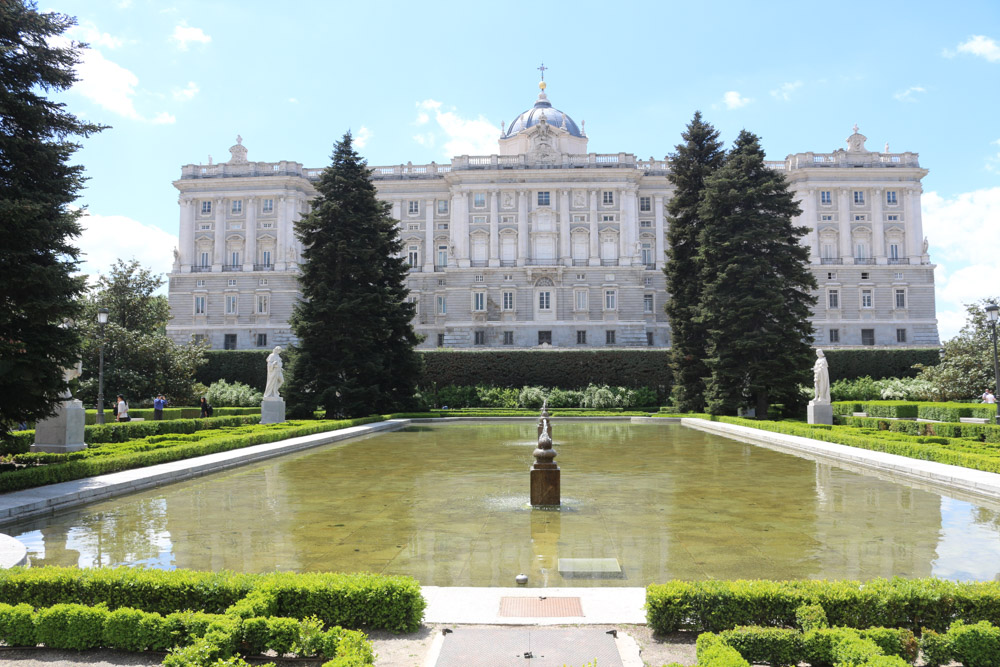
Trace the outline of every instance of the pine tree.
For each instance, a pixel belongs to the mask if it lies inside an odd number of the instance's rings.
[[[808,249],[799,243],[807,228],[793,226],[792,219],[801,212],[783,174],[766,166],[758,138],[744,129],[738,137],[723,166],[706,180],[706,189],[698,211],[704,223],[701,238],[701,258],[703,287],[700,320],[707,334],[706,365],[710,374],[706,384],[706,401],[711,414],[734,414],[740,406],[756,407],[757,418],[766,418],[769,404],[781,402],[790,408],[801,405],[800,384],[808,385],[814,356],[810,346],[813,330],[809,319],[815,299],[810,292],[818,287],[808,267]]]
[[[677,188],[668,205],[669,215],[667,261],[664,268],[667,291],[670,296],[665,307],[671,326],[671,362],[674,383],[672,393],[674,405],[682,412],[701,412],[704,408],[704,378],[709,374],[704,364],[706,341],[705,328],[697,318],[702,289],[699,247],[702,226],[698,210],[707,177],[721,166],[724,156],[718,133],[710,124],[703,122],[700,111],[695,113],[682,136],[684,143],[677,145],[671,160],[669,180]]]
[[[72,68],[79,62],[79,45],[59,38],[75,21],[71,17],[54,13],[39,13],[35,4],[6,0],[0,3],[0,217],[4,239],[0,249],[0,435],[6,434],[15,423],[38,420],[53,413],[67,387],[63,369],[75,366],[80,357],[80,336],[77,327],[68,323],[81,313],[79,298],[85,287],[84,277],[75,276],[79,251],[71,242],[81,231],[78,219],[83,212],[69,208],[84,183],[82,166],[68,164],[79,145],[71,139],[76,136],[86,137],[104,128],[80,121],[60,104],[47,99],[46,92],[66,90],[77,80]]]
[[[350,132],[335,146],[331,165],[325,170],[317,186],[318,194],[310,214],[296,223],[296,232],[303,244],[305,261],[299,281],[303,299],[295,308],[291,325],[299,341],[292,351],[287,396],[290,416],[307,416],[320,406],[331,416],[356,416],[387,412],[406,405],[412,398],[421,363],[413,348],[419,341],[411,325],[415,305],[406,301],[405,277],[407,273],[396,221],[390,216],[391,205],[379,200],[365,161],[353,150]]]

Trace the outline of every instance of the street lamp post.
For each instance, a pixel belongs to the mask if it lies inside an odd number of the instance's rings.
[[[105,343],[104,332],[104,328],[108,320],[109,312],[108,308],[100,308],[98,311],[98,321],[100,329],[99,377],[96,423],[101,425],[105,424],[104,409],[104,396],[103,392],[104,388],[104,380],[103,376],[104,366],[104,349]]]
[[[1000,307],[996,303],[992,303],[985,308],[987,317],[991,325],[991,335],[993,347],[993,355],[995,379],[995,392],[1000,395],[1000,362],[998,362],[997,339],[997,321],[1000,314]],[[997,414],[996,421],[1000,425],[1000,402],[997,402]]]

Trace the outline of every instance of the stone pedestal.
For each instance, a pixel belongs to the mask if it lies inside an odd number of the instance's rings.
[[[285,401],[279,397],[270,397],[264,399],[261,404],[261,424],[280,423],[285,422]]]
[[[818,402],[814,400],[809,402],[807,409],[807,420],[809,424],[822,424],[833,425],[833,417],[832,404],[828,402]]]
[[[30,450],[36,452],[64,453],[79,451],[87,448],[84,440],[85,428],[85,411],[80,400],[69,399],[63,402],[57,410],[55,416],[37,422],[35,430],[35,441]]]
[[[530,505],[535,506],[557,506],[561,505],[560,471],[558,467],[551,469],[540,469],[534,466],[530,471]]]

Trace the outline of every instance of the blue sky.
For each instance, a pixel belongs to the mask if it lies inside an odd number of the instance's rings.
[[[545,62],[550,101],[587,127],[590,150],[660,157],[672,151],[692,113],[699,108],[729,143],[743,127],[760,135],[770,160],[801,151],[829,152],[842,147],[856,122],[872,150],[915,151],[930,173],[924,180],[924,226],[936,272],[941,337],[954,336],[964,319],[963,304],[1000,292],[1000,2],[875,2],[580,2],[555,5],[532,2],[319,2],[95,0],[55,0],[40,7],[78,17],[72,36],[92,45],[78,71],[81,82],[59,97],[78,115],[114,126],[88,141],[78,155],[91,179],[81,201],[90,210],[81,244],[90,273],[105,270],[116,257],[135,258],[163,273],[169,270],[179,217],[174,181],[184,164],[224,160],[239,133],[253,161],[295,160],[313,168],[326,165],[333,143],[349,128],[370,165],[450,161],[451,155],[494,153],[501,120],[508,122],[535,101],[539,62]]]

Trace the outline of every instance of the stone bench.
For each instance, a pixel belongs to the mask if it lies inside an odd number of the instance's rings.
[[[987,424],[991,423],[992,420],[988,418],[981,418],[965,417],[958,420],[962,423]]]
[[[865,412],[853,412],[852,415],[854,417],[868,417],[868,414]]]

